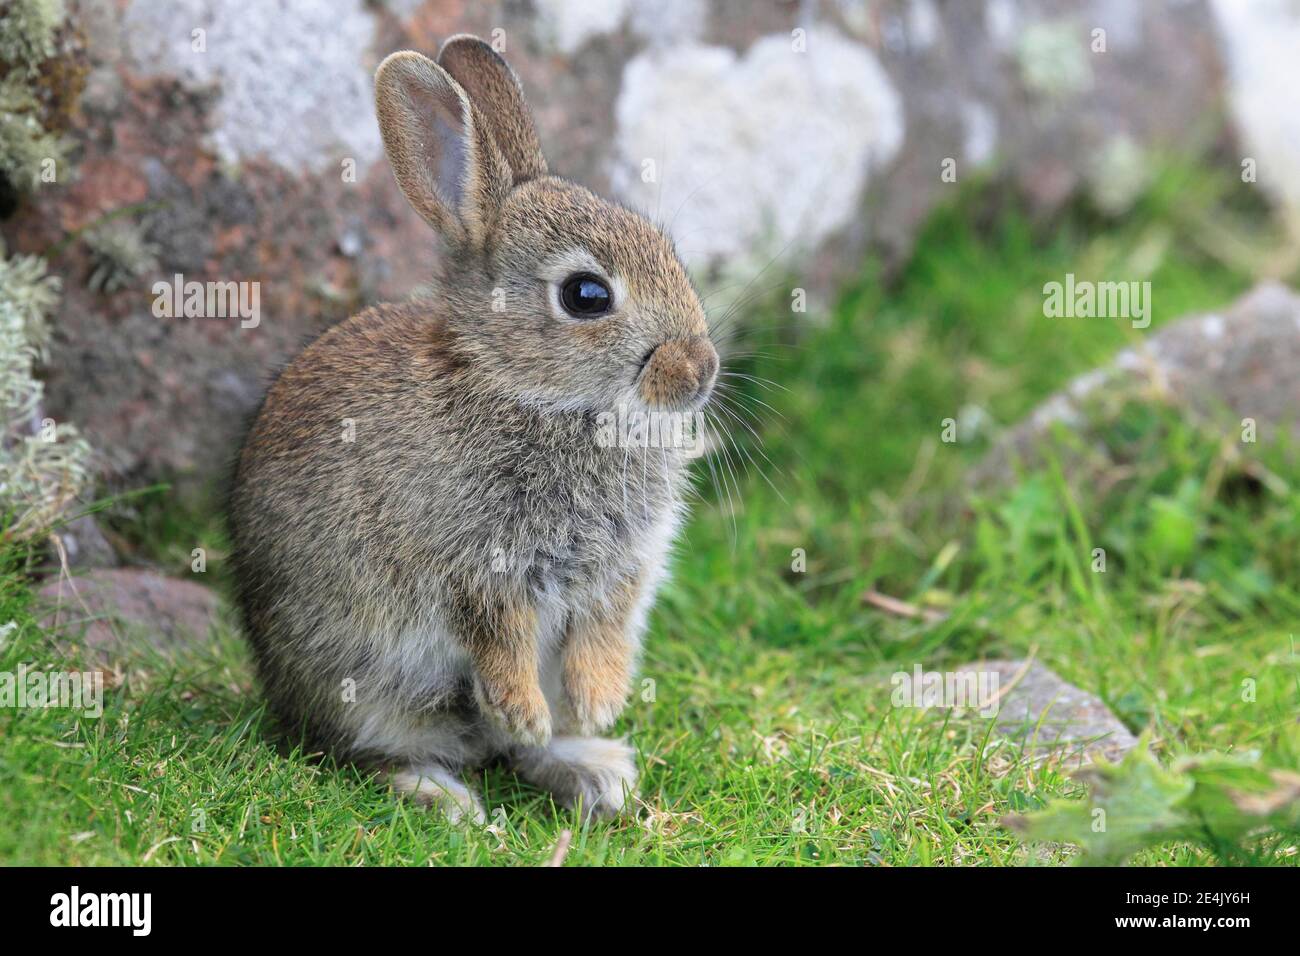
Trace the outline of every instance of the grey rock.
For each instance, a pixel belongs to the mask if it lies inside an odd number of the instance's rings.
[[[404,0],[387,4],[306,0],[252,6],[229,0],[95,0],[69,7],[84,33],[93,81],[77,127],[78,175],[34,197],[0,228],[15,251],[40,252],[111,212],[135,207],[160,254],[160,273],[108,297],[84,294],[88,265],[77,243],[55,261],[66,289],[46,383],[51,414],[76,423],[98,449],[111,479],[193,478],[199,488],[230,459],[242,419],[257,401],[224,374],[257,383],[320,329],[378,299],[402,299],[431,273],[434,239],[399,194],[380,150],[369,79],[381,56],[402,47],[433,53],[450,34],[471,31],[500,44],[523,80],[551,166],[560,174],[658,213],[705,284],[731,285],[793,238],[767,275],[776,283],[792,272],[814,302],[861,266],[864,249],[877,248],[895,262],[907,255],[919,224],[975,172],[1001,173],[1048,212],[1078,191],[1095,190],[1104,209],[1121,210],[1143,180],[1148,155],[1188,155],[1216,139],[1226,83],[1221,51],[1230,48],[1237,86],[1259,90],[1245,70],[1284,25],[1258,29],[1201,1],[1138,5],[1114,0],[1015,0],[750,3],[743,0],[484,0]],[[158,319],[150,311],[152,284],[180,272],[187,280],[260,282],[263,322],[253,330],[222,320]],[[1300,183],[1286,171],[1291,141],[1281,137],[1259,146],[1261,176]],[[212,382],[242,407],[206,401]],[[658,183],[640,179],[646,159],[657,159]],[[1106,29],[1106,52],[1091,48],[1096,28]],[[946,160],[955,161],[956,182],[940,177]]]
[[[1240,438],[1246,422],[1253,424],[1256,441],[1270,442],[1283,428],[1300,437],[1300,378],[1294,372],[1300,365],[1300,296],[1281,284],[1269,282],[1261,284],[1222,311],[1197,314],[1166,325],[1146,339],[1140,350],[1123,350],[1110,365],[1085,373],[1036,408],[1028,417],[1005,433],[972,475],[977,487],[994,487],[1007,478],[1013,462],[1036,463],[1056,422],[1087,432],[1089,404],[1098,397],[1142,394],[1223,430],[1225,435]]]
[[[1300,47],[1300,7],[1282,3],[1245,4],[1229,0],[1211,0],[1227,65],[1229,98],[1239,125],[1244,158],[1257,167],[1259,185],[1277,202],[1288,218],[1293,238],[1300,234],[1300,113],[1286,99],[1289,91],[1300,87],[1300,59],[1294,54]]]
[[[1124,724],[1094,695],[1070,684],[1037,661],[1027,664],[1022,660],[1000,660],[970,664],[958,669],[957,674],[985,672],[997,675],[999,700],[995,723],[996,731],[1022,744],[1038,760],[1051,760],[1072,769],[1085,765],[1100,757],[1115,762],[1136,745],[1137,740]]]
[[[219,87],[221,97],[209,138],[218,155],[231,164],[257,158],[293,169],[335,167],[336,157],[351,156],[366,164],[380,158],[380,138],[372,118],[373,106],[366,52],[375,35],[374,15],[362,0],[296,0],[292,4],[252,5],[234,0],[130,0],[122,23],[133,70],[142,75],[176,76],[189,88]]]
[[[1145,372],[1161,376],[1176,401],[1186,403],[1206,416],[1227,414],[1237,423],[1250,417],[1261,427],[1260,440],[1267,440],[1275,428],[1300,426],[1300,378],[1294,373],[1300,366],[1300,296],[1279,283],[1263,283],[1221,313],[1213,312],[1175,322],[1152,336],[1147,349],[1152,367]],[[1143,374],[1148,357],[1127,351],[1116,358],[1116,368],[1129,375]]]
[[[67,641],[79,644],[96,656],[114,657],[144,645],[169,653],[206,641],[219,612],[220,600],[215,592],[193,581],[166,577],[152,571],[136,568],[98,569],[69,579],[61,576],[47,582],[38,593],[47,610],[42,623]]]

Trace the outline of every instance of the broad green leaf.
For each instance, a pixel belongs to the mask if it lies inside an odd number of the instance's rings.
[[[1117,865],[1142,849],[1173,841],[1198,842],[1213,849],[1238,844],[1248,835],[1268,829],[1300,829],[1300,774],[1259,768],[1253,755],[1210,755],[1182,758],[1165,770],[1150,753],[1144,741],[1117,764],[1101,762],[1074,775],[1089,787],[1085,800],[1056,800],[1039,812],[1013,816],[1004,821],[1027,841],[1066,842],[1080,846],[1079,864]]]

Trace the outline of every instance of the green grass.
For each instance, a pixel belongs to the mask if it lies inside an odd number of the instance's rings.
[[[1043,318],[1041,285],[1065,275],[1151,279],[1156,322],[1231,301],[1249,281],[1200,251],[1186,207],[1221,202],[1222,186],[1186,173],[1162,182],[1128,218],[1107,224],[1077,210],[1046,227],[1032,223],[994,191],[979,191],[932,219],[910,264],[886,285],[871,267],[825,318],[795,335],[761,294],[750,327],[742,370],[783,386],[772,391],[738,378],[762,418],[764,461],[722,481],[703,470],[702,496],[652,623],[639,691],[619,724],[640,753],[643,808],[635,819],[584,825],[500,768],[476,778],[495,820],[491,829],[462,829],[392,799],[370,778],[287,749],[269,736],[243,645],[228,625],[211,647],[180,660],[126,660],[101,720],[77,722],[61,711],[0,711],[0,816],[23,824],[0,829],[0,860],[13,863],[534,864],[546,861],[564,828],[574,831],[567,864],[792,864],[987,865],[1066,862],[1070,847],[1023,847],[998,820],[1083,789],[1050,765],[1037,765],[981,721],[890,705],[889,675],[917,664],[936,671],[984,657],[1034,655],[1067,679],[1100,695],[1133,731],[1150,730],[1160,758],[1207,751],[1258,752],[1264,767],[1300,767],[1300,591],[1300,472],[1294,447],[1246,444],[1164,410],[1116,398],[1098,413],[1097,434],[1125,464],[1100,475],[1054,457],[993,489],[971,490],[965,477],[987,449],[990,424],[970,442],[941,442],[943,418],[1011,424],[1072,375],[1099,364],[1139,336],[1122,321]],[[1297,863],[1298,833],[1267,833],[1221,855],[1187,844],[1144,850],[1139,863]],[[0,653],[0,671],[25,660],[60,667],[53,639],[34,625],[20,578],[6,574],[0,616],[21,624]],[[219,565],[220,540],[190,519],[155,519],[141,549],[180,574],[196,537]],[[949,612],[936,624],[884,614],[861,599],[869,588]],[[1106,574],[1089,570],[1093,547],[1107,549]],[[806,572],[792,571],[793,550],[806,553]],[[1242,700],[1243,679],[1256,681],[1255,701]]]

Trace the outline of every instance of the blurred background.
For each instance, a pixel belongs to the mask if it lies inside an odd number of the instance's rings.
[[[1100,217],[1123,217],[1170,168],[1217,168],[1241,199],[1277,215],[1278,232],[1257,245],[1212,214],[1194,241],[1251,278],[1293,272],[1300,210],[1300,113],[1294,109],[1300,18],[1293,0],[1127,2],[1030,0],[803,2],[544,0],[533,2],[225,2],[219,0],[5,2],[2,227],[10,254],[38,254],[64,283],[44,369],[44,411],[58,422],[74,423],[97,450],[97,474],[126,479],[163,477],[201,484],[219,471],[267,376],[306,336],[374,301],[405,296],[429,275],[431,236],[401,201],[382,153],[372,105],[371,73],[386,52],[409,47],[433,54],[448,34],[468,30],[491,40],[520,72],[554,170],[647,212],[668,225],[705,290],[720,293],[759,274],[807,290],[813,304],[800,321],[815,320],[871,254],[891,272],[907,261],[930,214],[975,181],[994,181],[1011,191],[1039,223],[1081,199]],[[254,329],[220,318],[158,320],[152,284],[178,274],[188,281],[259,282],[262,322]],[[1182,196],[1184,218],[1206,212]]]
[[[492,43],[521,75],[552,170],[647,213],[671,231],[723,333],[732,376],[715,415],[730,436],[700,467],[701,503],[655,625],[650,662],[674,704],[635,718],[664,759],[709,763],[755,746],[761,759],[877,719],[881,671],[991,659],[1038,660],[1094,697],[1122,753],[1145,728],[1171,753],[1253,747],[1279,767],[1297,762],[1292,634],[1300,603],[1300,512],[1294,444],[1300,399],[1300,2],[1296,0],[484,0],[0,0],[0,288],[7,423],[0,472],[11,541],[43,543],[55,525],[54,563],[82,572],[102,593],[93,616],[143,622],[148,644],[182,646],[219,619],[224,550],[218,495],[245,418],[257,405],[270,373],[312,335],[373,302],[408,297],[431,273],[433,236],[399,195],[379,142],[370,77],[385,54],[406,47],[433,55],[448,35],[471,31]],[[1070,785],[1023,769],[989,776],[951,733],[926,758],[968,784],[965,796],[907,789],[870,825],[836,818],[820,854],[909,862],[1017,859],[1010,839],[971,836],[981,817],[1034,806]],[[257,288],[257,318],[160,316],[157,286],[197,280]],[[1058,315],[1046,305],[1050,284],[1076,281],[1145,287],[1143,315]],[[197,725],[224,726],[251,685],[240,649],[217,638],[219,661],[236,677],[209,687],[197,668],[167,671],[217,701]],[[924,771],[892,763],[933,727],[920,718],[874,736],[860,758],[907,777]],[[673,792],[720,801],[717,766]],[[804,860],[805,840],[742,850]],[[1240,680],[1258,681],[1258,707],[1232,711]],[[720,735],[716,754],[676,731],[703,726]],[[778,760],[771,771],[781,796],[761,813],[792,813]],[[115,650],[122,637],[93,625],[86,642]],[[926,820],[921,831],[888,826],[889,814]],[[815,784],[842,796],[855,771]],[[1293,839],[1258,851],[1294,857]]]

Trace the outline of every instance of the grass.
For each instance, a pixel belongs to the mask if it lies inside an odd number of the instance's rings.
[[[1156,325],[1189,310],[1220,307],[1247,287],[1248,278],[1201,251],[1188,213],[1225,199],[1214,178],[1182,173],[1161,181],[1124,221],[1106,224],[1077,209],[1045,229],[991,189],[978,190],[932,219],[906,269],[884,284],[871,266],[825,317],[796,334],[760,293],[740,353],[743,373],[781,383],[775,391],[737,377],[738,399],[762,415],[764,462],[753,439],[730,455],[762,462],[735,473],[718,457],[653,618],[639,689],[619,725],[640,752],[643,808],[637,818],[583,825],[499,768],[480,778],[493,826],[466,830],[397,802],[366,776],[293,751],[269,737],[244,647],[228,624],[210,646],[175,661],[145,656],[124,660],[100,721],[76,720],[59,710],[0,710],[0,818],[23,822],[0,830],[0,862],[49,864],[542,864],[565,828],[574,831],[567,864],[994,865],[1067,862],[1070,846],[1024,847],[998,820],[1083,789],[1051,765],[1038,765],[982,721],[891,705],[889,675],[898,670],[950,668],[979,658],[1035,656],[1070,681],[1101,696],[1133,731],[1149,730],[1160,758],[1207,751],[1256,752],[1265,767],[1300,767],[1300,661],[1294,635],[1300,610],[1300,477],[1295,449],[1284,443],[1250,445],[1164,408],[1108,395],[1094,434],[1124,463],[1108,472],[1084,471],[1065,451],[989,489],[967,482],[998,424],[1011,424],[1055,389],[1141,336],[1122,321],[1043,318],[1041,285],[1065,275],[1151,279]],[[207,547],[210,575],[220,581],[223,547],[208,518],[150,517],[139,499],[141,552],[181,575],[195,541]],[[36,621],[20,575],[0,576],[0,617],[19,623],[0,651],[0,671],[26,661],[71,667]],[[1296,864],[1299,833],[1264,833],[1229,851],[1178,843],[1142,851],[1137,862]],[[870,588],[948,613],[939,623],[884,614],[861,599]],[[941,442],[942,419],[960,419],[971,440]],[[1090,570],[1094,547],[1107,549],[1107,573]],[[1253,703],[1241,694],[1244,679],[1256,681]],[[807,570],[792,570],[798,548]]]

